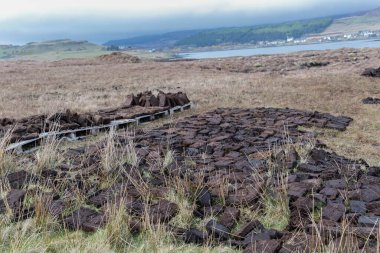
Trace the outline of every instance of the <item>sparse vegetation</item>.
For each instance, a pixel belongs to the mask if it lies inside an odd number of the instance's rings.
[[[11,132],[14,130],[10,129],[0,138],[0,176],[3,176],[12,171],[14,171],[16,164],[15,166],[15,161],[13,155],[6,151],[6,149],[10,143]]]
[[[60,140],[53,134],[43,140],[42,143],[41,147],[36,151],[35,156],[36,163],[33,169],[33,171],[38,173],[44,169],[50,169],[54,170],[58,165],[59,167],[62,157],[59,149],[60,145]]]
[[[331,18],[322,18],[318,19],[315,19],[303,21],[287,22],[287,23],[271,25],[263,25],[250,27],[224,28],[206,30],[181,40],[176,43],[177,46],[190,46],[201,47],[225,44],[233,44],[256,43],[260,41],[266,41],[285,40],[289,37],[299,38],[304,35],[312,33],[319,33],[323,31],[332,23],[333,19]]]
[[[0,71],[3,75],[0,84],[3,88],[0,105],[2,116],[24,116],[47,110],[55,110],[62,103],[64,107],[81,110],[95,109],[121,102],[124,98],[123,94],[150,87],[173,90],[181,86],[197,104],[196,109],[183,115],[207,111],[212,108],[229,106],[240,107],[272,106],[324,111],[352,116],[354,121],[347,131],[319,130],[323,141],[340,154],[355,158],[364,158],[372,165],[379,165],[377,136],[379,131],[378,124],[380,120],[377,107],[362,106],[360,102],[363,96],[376,92],[376,84],[373,80],[359,77],[358,73],[369,62],[360,60],[353,64],[344,60],[336,62],[320,69],[301,70],[297,69],[286,72],[272,71],[265,73],[246,73],[229,71],[228,64],[243,68],[261,62],[263,67],[269,68],[265,57],[244,59],[209,60],[196,62],[159,63],[144,61],[140,64],[108,64],[106,69],[101,65],[74,66],[68,61],[58,68],[52,63],[0,63]],[[153,226],[147,214],[142,220],[142,232],[135,236],[129,228],[131,218],[122,202],[110,202],[105,208],[109,221],[104,228],[92,233],[62,229],[48,213],[42,203],[42,196],[37,194],[35,217],[15,223],[10,222],[10,216],[0,214],[0,252],[186,252],[240,252],[230,245],[211,247],[211,241],[204,245],[185,244],[160,224]],[[169,223],[174,226],[203,228],[210,219],[215,218],[214,214],[203,218],[191,219],[195,203],[194,195],[201,186],[195,179],[173,176],[168,171],[177,154],[168,147],[151,163],[140,172],[137,168],[140,161],[136,149],[137,143],[130,138],[121,144],[117,141],[116,133],[111,131],[100,142],[99,153],[104,175],[115,173],[139,173],[141,181],[133,181],[132,175],[125,176],[143,197],[143,203],[151,203],[163,198],[178,205],[178,213]],[[258,219],[268,228],[282,229],[287,226],[290,218],[287,185],[288,170],[273,164],[273,170],[266,174],[268,181],[260,196],[260,207],[250,206],[239,209],[243,221]],[[334,240],[325,241],[322,237],[324,227],[319,222],[321,214],[320,209],[310,214],[315,220],[313,227],[315,238],[308,240],[315,252],[351,252],[359,246],[349,231],[349,227],[343,222],[341,230],[346,232]],[[57,140],[51,138],[34,156],[30,154],[32,164],[21,164],[37,171],[47,167],[51,169],[61,163]],[[70,188],[69,176],[79,175],[85,177],[84,172],[69,171],[67,181],[55,186],[71,205],[70,212],[86,204],[87,199],[78,189]],[[151,180],[150,170],[156,169],[157,164],[165,176],[163,180],[172,187],[163,197],[151,196],[146,181]],[[300,145],[290,142],[285,147],[285,155],[293,147],[299,154],[304,163],[315,144],[311,139]],[[5,137],[0,143],[0,165],[3,171],[7,171],[10,164],[15,164],[14,157],[9,161],[4,151],[7,141]],[[370,58],[371,64],[380,65],[377,55],[379,50],[363,50]],[[4,181],[0,184],[0,195],[2,199],[9,190]],[[222,194],[229,184],[222,184],[218,205],[226,202]],[[110,185],[114,177],[102,177],[99,184]],[[337,54],[339,59],[345,59],[345,51],[334,51],[327,54]],[[190,168],[196,169],[197,164],[189,158],[185,164]],[[147,127],[156,126],[168,121],[163,120]],[[315,129],[302,128],[303,131],[315,132]],[[171,118],[172,126],[176,126],[176,118]],[[237,224],[233,231],[237,231],[243,224]],[[214,64],[221,66],[221,70],[215,70]],[[45,185],[40,185],[36,188],[50,188]],[[99,141],[89,139],[88,144]],[[208,70],[201,66],[211,66]],[[45,90],[55,90],[46,94]],[[272,150],[277,154],[281,150]],[[19,101],[16,108],[14,101]],[[303,57],[301,53],[295,57]],[[272,56],[280,58],[285,56]]]
[[[337,35],[352,34],[357,33],[361,31],[365,31],[369,30],[374,31],[380,30],[380,16],[369,16],[363,15],[365,16],[355,16],[338,19],[334,20],[330,26],[321,34],[323,35],[330,36]]]
[[[11,45],[7,46],[0,46],[0,59],[34,59],[55,60],[59,60],[67,58],[89,58],[100,55],[104,54],[108,51],[101,46],[85,41],[74,41],[66,39],[61,40],[57,40],[40,42],[32,42],[22,46],[15,46]]]

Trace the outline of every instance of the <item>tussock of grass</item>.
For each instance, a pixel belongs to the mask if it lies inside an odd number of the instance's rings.
[[[121,252],[127,252],[131,245],[130,242],[131,234],[129,230],[129,226],[130,218],[125,207],[123,197],[120,201],[107,205],[107,224],[105,228],[107,240],[112,247]]]
[[[363,158],[373,165],[380,165],[379,155],[378,124],[380,115],[376,106],[363,106],[359,100],[372,94],[376,86],[374,81],[357,75],[365,66],[380,64],[377,49],[363,49],[359,53],[366,54],[370,59],[353,64],[342,61],[324,68],[280,73],[272,71],[265,57],[254,57],[170,63],[143,62],[129,67],[126,73],[124,65],[113,64],[101,65],[92,65],[82,61],[61,62],[58,69],[54,63],[20,62],[0,63],[0,67],[7,63],[7,71],[2,72],[0,84],[3,88],[0,96],[2,117],[18,117],[65,108],[81,111],[94,110],[122,103],[126,94],[154,87],[168,90],[183,89],[197,105],[195,111],[185,112],[180,116],[207,111],[219,107],[289,107],[297,109],[314,110],[347,115],[355,119],[346,132],[320,131],[325,134],[320,139],[339,154],[354,158]],[[152,226],[147,218],[144,222],[144,231],[138,236],[130,235],[126,225],[130,217],[123,211],[123,207],[110,207],[111,221],[110,226],[91,234],[78,231],[67,231],[58,226],[47,215],[41,204],[37,201],[38,216],[18,223],[10,223],[8,215],[0,215],[0,252],[121,252],[123,248],[128,252],[235,252],[233,248],[226,246],[217,247],[186,245],[161,227]],[[275,180],[262,191],[259,205],[241,208],[241,221],[235,229],[246,221],[258,219],[268,228],[282,229],[288,222],[289,214],[286,190],[286,170],[276,167],[266,175]],[[139,171],[141,180],[133,180],[121,165],[127,163],[135,168],[139,162],[132,139],[122,147],[115,139],[115,132],[110,132],[105,139],[105,144],[102,155],[103,175],[101,185],[110,186],[117,178],[118,173],[124,173],[147,202],[153,199],[147,194],[149,189],[144,180],[150,177],[148,171]],[[207,221],[214,217],[190,220],[193,204],[192,194],[200,188],[201,178],[189,182],[167,177],[173,188],[165,197],[179,206],[179,212],[171,224],[185,227],[194,226],[203,230]],[[37,154],[33,167],[37,172],[44,168],[54,169],[61,162],[57,141],[53,138],[46,140]],[[342,236],[338,245],[319,236],[313,245],[315,252],[348,253],[355,249],[355,242]],[[85,204],[86,200],[82,194],[71,188],[67,181],[58,186],[61,196],[69,201],[71,205],[66,214]],[[0,174],[8,173],[17,167],[12,155],[3,152],[8,143],[7,137],[0,140]],[[238,71],[258,62],[268,73],[232,73],[227,70],[232,67]],[[301,157],[301,162],[306,161],[308,152],[315,144],[311,142],[302,146],[293,145]],[[166,155],[156,162],[164,170],[173,160],[174,153],[168,149]],[[219,202],[223,204],[227,183],[223,182],[220,187]],[[341,59],[345,59],[345,51],[328,52],[328,56],[336,52]],[[1,183],[0,194],[3,198],[8,188]],[[319,210],[315,210],[313,217],[318,222]],[[220,71],[213,70],[216,65],[226,67]],[[315,234],[322,233],[321,228],[316,224]],[[194,162],[189,158],[186,165],[194,167]],[[151,127],[168,121],[153,122]],[[181,187],[185,183],[194,183],[188,187]],[[183,192],[184,188],[191,189],[190,193]],[[170,118],[174,127],[176,118]],[[54,94],[45,92],[54,89]],[[279,59],[284,56],[270,56]],[[271,191],[274,186],[279,191]],[[295,57],[303,57],[301,53]]]
[[[116,146],[116,136],[115,130],[114,128],[110,128],[108,135],[105,136],[105,146],[102,150],[101,156],[102,168],[104,172],[105,176],[106,175],[114,171],[116,167],[120,166],[120,160],[118,159],[120,155],[120,153]]]
[[[7,148],[10,143],[10,137],[11,139],[13,129],[10,129],[4,133],[2,137],[0,137],[0,176],[3,176],[10,172],[14,171],[16,166],[16,162],[13,155],[6,151]]]
[[[43,139],[41,145],[35,154],[35,159],[36,161],[32,169],[36,174],[39,174],[42,170],[47,169],[51,169],[53,170],[61,164],[63,160],[63,158],[59,150],[60,144],[61,141],[53,134]]]
[[[194,203],[191,203],[188,197],[184,191],[180,188],[176,188],[176,190],[174,189],[169,190],[166,199],[171,202],[177,204],[179,210],[177,215],[170,221],[171,224],[175,226],[185,228],[189,228],[192,222],[193,218],[193,212],[195,207]]]
[[[121,144],[118,140],[115,128],[111,128],[108,133],[105,137],[103,141],[104,145],[101,149],[101,154],[102,172],[104,175],[113,174],[123,173],[123,171],[118,171],[118,168],[122,167],[125,163],[129,165],[136,168],[139,164],[139,160],[135,149],[135,145],[132,138],[129,139],[126,145]]]

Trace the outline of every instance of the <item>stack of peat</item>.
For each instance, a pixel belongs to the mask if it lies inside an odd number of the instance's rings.
[[[362,72],[362,76],[375,77],[380,77],[380,66],[379,68],[375,69],[377,68],[369,68],[365,69],[363,73]]]
[[[142,93],[138,93],[136,96],[133,94],[127,96],[127,99],[124,105],[128,107],[132,106],[155,107],[172,107],[184,105],[190,103],[190,101],[185,93],[180,92],[176,93],[165,93],[160,91],[157,96],[153,95],[151,91],[149,91]]]
[[[366,97],[368,98],[366,98],[362,100],[363,104],[380,104],[380,99],[378,98]]]
[[[148,131],[139,130],[133,135],[118,136],[119,149],[134,142],[137,159],[134,163],[128,160],[125,164],[114,166],[119,176],[114,184],[107,188],[102,187],[105,173],[102,169],[102,151],[107,144],[103,142],[69,150],[65,154],[66,161],[55,169],[47,168],[38,175],[22,170],[4,176],[1,180],[8,181],[11,188],[0,204],[0,212],[9,207],[15,221],[34,216],[34,205],[26,205],[24,200],[29,184],[41,183],[48,189],[55,189],[45,193],[47,199],[42,202],[48,212],[59,220],[67,229],[81,229],[85,231],[95,231],[108,223],[107,206],[111,203],[122,203],[130,216],[130,231],[136,234],[144,230],[144,223],[149,222],[154,226],[159,224],[187,243],[214,245],[229,245],[248,252],[288,253],[293,252],[313,252],[316,240],[324,240],[339,244],[341,235],[353,237],[358,248],[352,251],[369,252],[375,248],[380,218],[380,167],[370,167],[364,160],[352,160],[325,150],[312,132],[300,130],[299,126],[328,128],[344,131],[352,119],[345,117],[337,117],[329,114],[288,109],[258,108],[254,109],[220,109],[181,120],[174,126],[167,125]],[[281,231],[266,227],[258,220],[241,213],[242,209],[265,215],[265,205],[262,198],[278,198],[281,192],[286,193],[290,219],[287,226]],[[194,203],[193,218],[204,220],[205,228],[179,227],[172,219],[181,211],[178,204],[165,199],[177,184],[190,202]],[[86,204],[67,215],[66,210],[70,210],[79,191],[86,198]],[[307,147],[311,141],[317,144],[301,158],[298,149]],[[162,164],[170,149],[172,159],[168,163]],[[310,220],[314,213],[321,214],[314,220]],[[342,231],[342,225],[347,219],[347,226]],[[62,192],[66,194],[63,199]]]
[[[132,119],[140,116],[153,114],[159,112],[178,106],[186,105],[190,102],[186,94],[181,92],[175,93],[165,93],[161,92],[156,96],[149,91],[134,96],[133,94],[127,96],[126,102],[121,106],[113,108],[99,110],[95,112],[79,113],[68,110],[64,112],[58,112],[51,115],[42,114],[18,119],[0,118],[0,137],[10,129],[12,129],[10,140],[11,143],[38,138],[41,133],[52,131],[72,130],[81,128],[105,125],[114,120],[127,119]]]

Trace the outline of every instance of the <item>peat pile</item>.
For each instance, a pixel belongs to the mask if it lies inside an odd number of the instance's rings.
[[[132,106],[155,107],[169,107],[171,108],[177,106],[184,105],[190,103],[190,101],[185,93],[180,92],[176,93],[165,93],[161,91],[155,96],[151,91],[146,91],[148,92],[138,93],[136,96],[133,94],[128,95],[124,106],[130,107]]]
[[[377,68],[369,68],[365,69],[363,73],[361,74],[362,76],[375,77],[380,77],[380,66],[379,68],[375,69]]]
[[[370,97],[366,98],[362,100],[363,104],[380,104],[380,100],[379,98],[375,98]]]
[[[42,114],[18,119],[0,118],[0,137],[9,129],[13,129],[10,143],[38,138],[41,133],[52,131],[71,130],[88,127],[97,126],[108,124],[114,120],[125,119],[129,119],[145,115],[149,115],[175,107],[184,105],[190,102],[186,94],[181,92],[175,93],[165,93],[160,91],[157,96],[152,94],[149,90],[135,96],[132,94],[128,95],[125,103],[120,106],[113,108],[104,109],[94,112],[80,113],[69,110],[62,112],[58,112],[51,115]]]
[[[123,53],[119,52],[112,52],[114,53],[98,56],[97,59],[103,62],[116,63],[139,63],[142,61],[138,57]]]
[[[0,211],[5,211],[7,205],[15,221],[33,216],[36,204],[23,201],[29,196],[37,193],[25,190],[29,185],[38,182],[51,191],[40,193],[43,206],[67,228],[94,231],[105,224],[110,217],[107,213],[108,203],[118,203],[124,206],[131,217],[130,228],[133,233],[140,233],[147,221],[152,224],[161,224],[187,243],[203,244],[208,242],[231,245],[249,252],[308,252],[309,247],[315,238],[310,213],[317,210],[320,215],[315,222],[323,223],[322,239],[325,235],[327,240],[338,238],[342,232],[340,224],[347,218],[350,222],[346,233],[358,240],[360,247],[366,249],[376,242],[377,229],[372,229],[380,220],[380,168],[371,167],[362,160],[352,160],[324,150],[311,132],[299,130],[299,126],[328,128],[344,131],[352,119],[345,117],[336,117],[329,114],[288,109],[258,108],[254,109],[220,109],[204,114],[183,119],[173,126],[167,125],[148,131],[139,130],[130,136],[119,136],[117,149],[122,149],[134,142],[134,153],[137,157],[105,171],[102,166],[102,155],[107,146],[105,142],[70,150],[65,153],[66,162],[54,168],[46,168],[37,175],[24,170],[9,174],[1,180],[8,181],[11,189],[0,204]],[[260,221],[244,218],[241,212],[243,207],[255,211],[263,211],[262,197],[265,192],[275,199],[285,186],[289,201],[290,218],[287,227],[282,231],[266,228]],[[179,186],[193,206],[193,218],[203,219],[205,226],[197,229],[190,224],[186,227],[178,227],[174,221],[181,207],[168,198],[170,191],[176,191],[175,185]],[[316,144],[302,159],[293,144],[302,145],[315,140]],[[67,215],[66,210],[72,210],[79,192],[87,204]],[[102,182],[109,174],[118,176],[112,186],[104,188]],[[282,173],[288,174],[284,185],[278,183]],[[302,229],[302,234],[290,239],[298,229]]]

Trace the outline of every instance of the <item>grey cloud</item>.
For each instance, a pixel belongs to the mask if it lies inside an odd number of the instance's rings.
[[[113,39],[117,39],[146,34],[154,34],[177,30],[238,26],[271,23],[293,20],[350,13],[377,8],[380,4],[376,1],[370,1],[366,0],[359,2],[350,0],[346,1],[338,0],[326,1],[324,0],[319,3],[302,9],[274,10],[263,13],[259,13],[255,11],[243,11],[231,13],[220,13],[216,12],[205,15],[197,15],[190,13],[183,13],[154,19],[124,18],[115,18],[102,15],[86,15],[73,17],[69,16],[51,17],[39,18],[41,17],[27,17],[11,20],[4,21],[0,23],[0,44],[16,43],[17,44],[35,41],[64,38],[69,38],[77,40],[87,40],[100,43]]]

